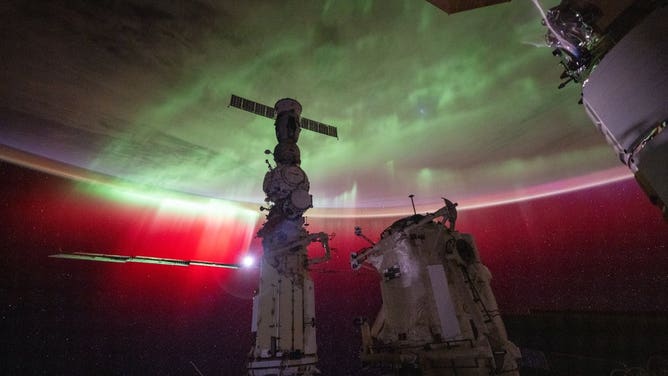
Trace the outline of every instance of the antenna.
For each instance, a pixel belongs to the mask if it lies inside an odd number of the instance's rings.
[[[276,110],[272,107],[237,96],[232,93],[229,105],[240,109],[249,112],[272,119],[274,119],[277,115]],[[318,133],[337,138],[338,140],[338,131],[336,127],[312,120],[307,118],[301,117],[300,122],[300,128],[309,130]]]
[[[364,239],[368,242],[373,246],[375,246],[375,242],[374,242],[369,238],[362,233],[362,230],[360,226],[355,226],[355,235]]]
[[[415,216],[416,214],[416,209],[414,203],[414,194],[411,194],[408,196],[411,200],[412,206],[414,213]]]
[[[458,203],[454,203],[446,198],[444,197],[440,197],[443,199],[446,209],[446,214],[444,223],[447,219],[450,223],[449,229],[453,231],[454,231],[455,227],[455,223],[457,218],[457,211],[456,207],[458,206]]]

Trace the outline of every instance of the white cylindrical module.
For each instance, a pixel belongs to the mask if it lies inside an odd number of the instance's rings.
[[[313,283],[305,268],[306,246],[294,252],[272,254],[268,253],[264,255],[261,271],[259,294],[254,298],[254,309],[257,305],[257,315],[254,319],[255,343],[251,353],[252,358],[248,366],[248,374],[255,376],[267,376],[276,374],[276,370],[280,370],[282,375],[311,375],[317,373],[315,366],[317,362],[317,348],[315,340],[315,309]]]
[[[309,183],[306,174],[299,166],[300,160],[297,144],[300,131],[299,117],[301,113],[301,105],[295,100],[287,98],[279,100],[275,105],[276,117],[275,127],[278,144],[274,151],[274,161],[278,164],[265,175],[263,188],[270,206],[266,221],[257,235],[262,238],[263,254],[258,301],[255,341],[248,365],[248,376],[269,376],[273,375],[294,376],[308,376],[318,374],[315,335],[315,317],[313,284],[308,273],[309,260],[307,247],[313,239],[305,229],[303,214],[312,205],[312,196],[308,193]]]
[[[361,359],[368,365],[383,368],[413,370],[417,369],[423,374],[480,376],[493,374],[518,375],[516,361],[520,354],[516,346],[509,341],[490,286],[491,274],[481,262],[472,236],[446,228],[443,222],[435,222],[436,215],[416,215],[395,222],[382,233],[380,241],[358,255],[380,273],[383,305],[371,330],[366,329],[371,338],[365,339]],[[447,211],[447,206],[438,211],[442,217]]]
[[[254,342],[249,355],[247,370],[248,376],[312,376],[320,373],[316,366],[318,362],[315,329],[315,315],[313,283],[308,270],[309,265],[327,261],[330,257],[329,239],[326,233],[309,234],[305,227],[304,213],[312,206],[312,197],[309,193],[309,181],[305,172],[299,167],[301,162],[300,150],[297,145],[303,121],[306,129],[329,136],[339,138],[336,127],[307,119],[301,119],[302,105],[292,98],[283,98],[276,102],[273,108],[232,94],[230,106],[270,118],[275,118],[274,126],[277,143],[273,151],[274,167],[266,160],[269,171],[265,174],[263,185],[266,205],[260,207],[261,211],[268,211],[265,222],[256,235],[262,239],[263,253],[261,266],[259,289],[253,300],[252,331],[254,335]],[[324,256],[309,259],[307,246],[314,241],[320,242],[325,250]],[[273,154],[268,149],[264,154]]]

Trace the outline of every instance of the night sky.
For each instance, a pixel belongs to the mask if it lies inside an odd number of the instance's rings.
[[[3,369],[12,374],[197,374],[191,361],[206,375],[240,375],[252,341],[250,332],[251,298],[259,277],[257,270],[226,270],[197,267],[184,268],[155,265],[101,263],[47,258],[60,250],[104,252],[234,262],[247,253],[260,255],[258,239],[251,239],[261,221],[254,223],[238,218],[231,224],[207,211],[184,210],[174,206],[111,199],[87,185],[5,163],[0,164],[2,182],[0,196],[3,219],[0,229],[1,248],[0,299]],[[526,313],[530,310],[564,310],[606,312],[668,312],[668,234],[666,224],[631,178],[617,183],[537,200],[460,212],[458,223],[459,230],[474,234],[482,258],[495,276],[491,283],[503,313]],[[361,341],[352,321],[356,316],[374,317],[380,306],[378,279],[372,271],[350,272],[347,255],[366,245],[352,234],[357,224],[374,240],[396,217],[368,219],[309,219],[311,232],[324,231],[337,234],[331,244],[336,248],[333,259],[315,272],[320,367],[327,375],[354,374],[360,370],[356,356]],[[218,242],[208,242],[208,233],[220,223]],[[406,200],[406,214],[410,214],[410,203]],[[313,256],[322,251],[314,247]]]

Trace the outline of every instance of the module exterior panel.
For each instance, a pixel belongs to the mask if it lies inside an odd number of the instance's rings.
[[[432,4],[437,7],[449,14],[455,13],[487,6],[511,1],[509,0],[427,0]]]
[[[455,338],[461,334],[456,310],[451,295],[443,265],[439,264],[435,265],[428,265],[427,268],[429,279],[431,283],[432,294],[436,305],[443,338],[448,339]]]
[[[668,200],[668,131],[661,131],[661,124],[668,121],[668,43],[668,7],[658,9],[624,37],[619,43],[608,52],[583,86],[583,104],[594,123],[605,136],[607,141],[617,152],[621,161],[632,169],[641,185],[655,203],[662,202],[659,206],[664,207]]]

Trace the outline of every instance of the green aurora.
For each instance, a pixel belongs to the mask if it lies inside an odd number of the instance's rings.
[[[619,163],[578,104],[579,90],[576,84],[557,91],[561,69],[547,47],[540,47],[545,31],[538,12],[529,2],[520,0],[450,16],[425,1],[330,1],[242,2],[103,2],[69,1],[14,3],[2,7],[7,21],[1,33],[7,58],[1,62],[0,80],[9,84],[0,89],[0,118],[4,122],[0,136],[3,145],[104,174],[120,177],[135,183],[240,202],[259,203],[264,197],[260,186],[266,169],[264,149],[273,149],[275,139],[271,121],[227,106],[231,93],[269,105],[286,96],[300,100],[307,118],[338,126],[340,140],[305,131],[301,134],[302,168],[308,173],[316,208],[389,208],[407,205],[407,194],[414,193],[420,205],[438,203],[443,195],[464,203],[501,192],[512,193],[530,187],[582,176],[617,167]]]

